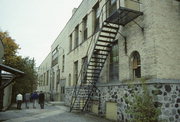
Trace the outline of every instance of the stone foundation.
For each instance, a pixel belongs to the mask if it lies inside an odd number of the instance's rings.
[[[154,104],[155,106],[160,108],[161,112],[161,114],[159,117],[160,119],[168,121],[178,122],[180,118],[180,106],[180,81],[178,80],[165,80],[155,79],[157,80],[152,80],[147,82],[146,84],[150,93],[151,97],[152,95],[154,99]],[[128,103],[129,102],[124,99],[127,98],[133,97],[133,92],[136,92],[137,94],[141,93],[142,89],[142,85],[139,83],[131,83],[130,85],[125,83],[110,83],[106,84],[99,84],[97,85],[99,89],[101,92],[101,98],[99,114],[101,116],[105,116],[106,112],[106,102],[116,102],[117,104],[117,120],[125,121],[129,119],[129,115],[125,112],[127,108]],[[70,105],[70,103],[72,92],[72,88],[67,88],[66,91],[66,97],[65,101],[66,105]],[[93,96],[94,101],[95,100],[99,100],[97,96]]]

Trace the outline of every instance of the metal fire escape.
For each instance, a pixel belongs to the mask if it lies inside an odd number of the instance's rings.
[[[85,62],[82,67],[73,91],[72,96],[70,108],[70,111],[75,110],[88,111],[91,105],[90,102],[91,102],[91,98],[96,91],[99,92],[98,88],[96,87],[96,83],[104,66],[104,65],[113,45],[119,30],[119,26],[124,26],[139,16],[144,14],[142,12],[119,6],[113,13],[108,16],[108,7],[107,7],[110,0],[107,0],[107,1],[102,8],[100,12],[100,17],[105,18],[102,22],[102,24],[97,35],[96,33],[96,36],[92,37],[92,39],[87,52],[88,58]],[[89,48],[92,47],[92,49]],[[100,95],[99,98],[100,100]]]

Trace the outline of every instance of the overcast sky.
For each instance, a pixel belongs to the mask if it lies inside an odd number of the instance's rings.
[[[78,7],[82,0],[0,0],[0,30],[9,32],[9,34],[16,42],[21,48],[19,51],[19,55],[21,55],[25,57],[29,56],[30,58],[34,57],[36,61],[36,65],[39,66],[42,61],[43,61],[50,51],[51,44],[54,42],[58,35],[61,31],[72,15],[72,9],[76,7]]]

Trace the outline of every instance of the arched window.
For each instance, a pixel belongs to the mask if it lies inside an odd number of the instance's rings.
[[[130,62],[131,60],[130,64],[131,62],[131,67],[133,79],[137,78],[141,78],[141,65],[140,54],[136,51],[134,51],[131,55],[131,57]]]

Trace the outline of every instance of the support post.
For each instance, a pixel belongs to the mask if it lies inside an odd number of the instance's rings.
[[[136,21],[132,20],[137,26],[138,24],[138,27],[140,27],[142,31],[143,32],[144,32],[144,28],[139,25]]]

